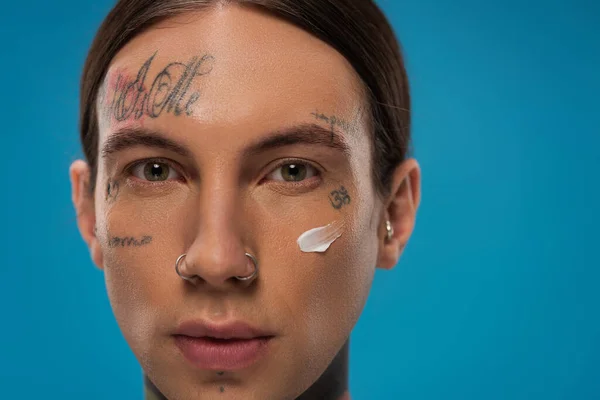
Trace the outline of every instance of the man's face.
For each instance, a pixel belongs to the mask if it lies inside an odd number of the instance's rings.
[[[100,256],[95,260],[104,271],[112,308],[126,339],[147,374],[169,399],[217,398],[250,399],[292,399],[301,394],[321,375],[348,337],[365,304],[372,281],[378,250],[377,225],[381,209],[372,189],[370,146],[363,90],[350,64],[332,48],[297,27],[250,9],[230,6],[165,20],[134,39],[113,59],[97,103],[100,131],[97,187],[94,201]],[[180,324],[191,319],[218,324],[240,320],[274,335],[267,343],[265,353],[249,365],[223,371],[195,366],[183,354],[174,336]],[[342,235],[324,252],[302,252],[296,240],[303,232],[335,222],[343,224]],[[184,269],[201,278],[195,285],[182,279],[175,273],[175,260],[186,252]],[[253,271],[245,252],[255,255],[260,267],[258,278],[249,284],[234,279]]]

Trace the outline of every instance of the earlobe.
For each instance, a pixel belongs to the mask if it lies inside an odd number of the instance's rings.
[[[72,189],[72,201],[76,211],[78,228],[83,239],[90,251],[94,263],[102,270],[102,254],[96,234],[96,221],[94,200],[93,193],[90,192],[90,170],[88,164],[81,160],[76,160],[71,166],[69,171]]]
[[[392,183],[390,198],[386,201],[386,206],[381,224],[380,247],[378,263],[378,267],[384,269],[391,269],[397,264],[403,251],[406,246],[413,231],[416,220],[416,214],[420,201],[420,169],[418,163],[413,159],[409,159],[402,164],[396,169]]]

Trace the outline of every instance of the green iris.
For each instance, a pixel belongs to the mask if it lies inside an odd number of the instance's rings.
[[[292,181],[292,182],[304,180],[307,174],[307,169],[305,165],[299,164],[289,164],[282,166],[281,171],[283,179],[287,181]]]
[[[163,181],[167,179],[169,175],[169,166],[165,164],[153,162],[151,163],[147,163],[144,168],[144,177],[149,181]]]

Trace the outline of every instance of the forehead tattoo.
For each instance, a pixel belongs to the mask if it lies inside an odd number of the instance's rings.
[[[168,63],[154,77],[147,77],[158,52],[156,52],[146,60],[134,76],[121,69],[112,73],[107,77],[101,98],[101,104],[104,110],[104,116],[114,121],[138,120],[145,116],[155,119],[166,112],[176,116],[193,114],[193,104],[200,98],[200,92],[190,88],[197,88],[196,82],[198,78],[209,74],[214,66],[215,58],[209,54],[194,56],[186,63],[176,61]]]

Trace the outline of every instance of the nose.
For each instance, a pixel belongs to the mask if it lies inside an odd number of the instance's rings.
[[[185,272],[182,272],[182,265],[187,255],[186,252],[178,257],[175,265],[175,269],[178,275],[183,279],[195,285],[199,282],[203,281],[208,283],[213,286],[223,286],[232,278],[230,277],[207,280],[200,275],[196,274],[188,276]],[[236,276],[232,277],[239,281],[251,283],[258,275],[259,268],[258,263],[255,257],[249,253],[245,253],[245,256],[249,257],[252,262],[253,266],[252,272],[250,274],[243,276]]]
[[[188,282],[197,286],[201,285],[218,289],[227,289],[236,286],[248,286],[257,278],[258,270],[258,263],[253,251],[247,248],[242,237],[241,215],[234,210],[242,209],[229,198],[222,197],[203,200],[198,220],[194,222],[198,228],[194,230],[197,234],[193,242],[186,252],[177,261],[176,268],[179,275]],[[232,191],[227,191],[230,195]],[[212,196],[216,196],[213,191]]]

